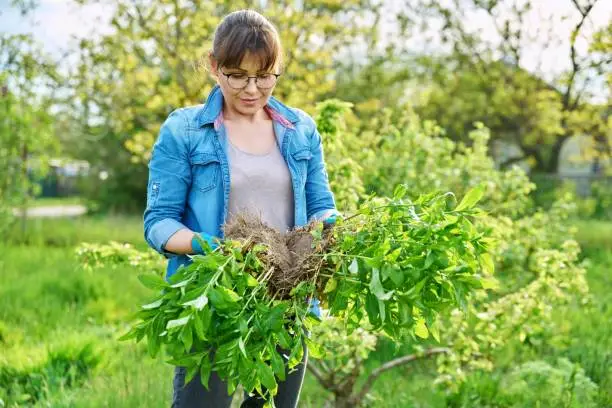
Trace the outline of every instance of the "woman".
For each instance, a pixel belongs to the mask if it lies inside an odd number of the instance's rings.
[[[301,110],[285,106],[271,95],[280,73],[282,51],[277,31],[265,17],[251,10],[244,10],[228,14],[216,29],[212,51],[209,55],[210,69],[217,82],[205,104],[176,110],[165,121],[154,146],[150,163],[146,210],[144,214],[145,238],[150,245],[168,258],[167,279],[181,265],[189,262],[187,254],[202,253],[196,234],[214,246],[222,236],[222,225],[237,214],[247,212],[257,214],[265,222],[283,232],[314,220],[325,220],[332,222],[337,213],[326,173],[320,137],[313,119]],[[185,385],[185,369],[177,366],[174,379],[173,407],[229,407],[231,402],[226,386],[215,373],[210,376],[208,391],[201,385],[199,375]],[[307,356],[304,352],[304,360],[297,371],[292,372],[279,386],[275,402],[279,408],[296,407],[304,375]],[[262,399],[252,395],[244,401],[243,407],[263,406]]]

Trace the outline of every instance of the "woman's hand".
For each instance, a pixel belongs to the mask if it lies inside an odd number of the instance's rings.
[[[323,223],[326,225],[331,225],[335,224],[337,217],[337,215],[335,214],[333,215],[332,215],[323,220]]]

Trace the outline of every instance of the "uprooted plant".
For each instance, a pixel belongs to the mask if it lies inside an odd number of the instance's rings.
[[[137,313],[138,321],[122,339],[146,339],[149,352],[154,358],[162,345],[172,364],[187,367],[187,382],[198,372],[205,387],[213,370],[228,383],[228,393],[232,394],[239,383],[249,392],[256,391],[273,404],[272,397],[277,393],[277,380],[283,381],[288,371],[300,363],[306,342],[313,357],[321,354],[316,340],[308,337],[308,333],[320,320],[310,310],[309,300],[316,297],[351,330],[361,326],[366,318],[373,331],[383,330],[395,340],[406,336],[439,337],[435,323],[438,314],[452,307],[464,305],[471,289],[486,286],[491,283],[492,263],[487,251],[490,241],[469,221],[481,213],[473,207],[483,194],[480,188],[470,190],[458,205],[452,193],[424,195],[414,202],[405,199],[405,187],[399,186],[392,198],[370,198],[352,215],[338,221],[334,228],[326,228],[320,223],[314,223],[283,235],[252,218],[239,217],[224,227],[225,240],[219,249],[212,251],[204,241],[205,254],[192,256],[192,264],[182,267],[166,281],[153,274],[140,275],[141,283],[159,293]]]

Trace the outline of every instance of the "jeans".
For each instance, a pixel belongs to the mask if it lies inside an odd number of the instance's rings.
[[[185,385],[186,367],[175,367],[173,386],[174,390],[173,395],[172,408],[230,408],[233,396],[228,394],[226,383],[220,379],[216,372],[211,372],[208,391],[201,383],[200,375],[196,373],[191,382]],[[286,380],[278,383],[278,392],[274,399],[277,408],[296,408],[304,378],[307,361],[307,349],[304,345],[304,356],[302,361],[290,374],[286,368]],[[264,404],[264,399],[257,395],[249,396],[245,391],[245,397],[240,408],[261,408]]]

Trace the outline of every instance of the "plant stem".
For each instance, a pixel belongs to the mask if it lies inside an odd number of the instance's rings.
[[[324,257],[329,255],[333,255],[342,257],[347,258],[353,258],[368,259],[368,260],[372,259],[371,257],[359,255],[354,255],[341,253],[335,252],[325,252],[327,253],[319,254],[312,254],[312,256]]]
[[[258,279],[259,285],[255,288],[254,288],[252,293],[250,297],[241,311],[240,314],[244,313],[249,304],[262,287],[264,288],[267,286],[263,282],[267,280],[271,274],[274,268],[270,268],[262,277],[260,282]]]
[[[338,275],[341,276],[343,280],[349,281],[355,283],[361,283],[361,281],[350,278],[349,278],[345,275]],[[332,278],[337,277],[333,275],[320,273],[320,275],[325,277]]]

